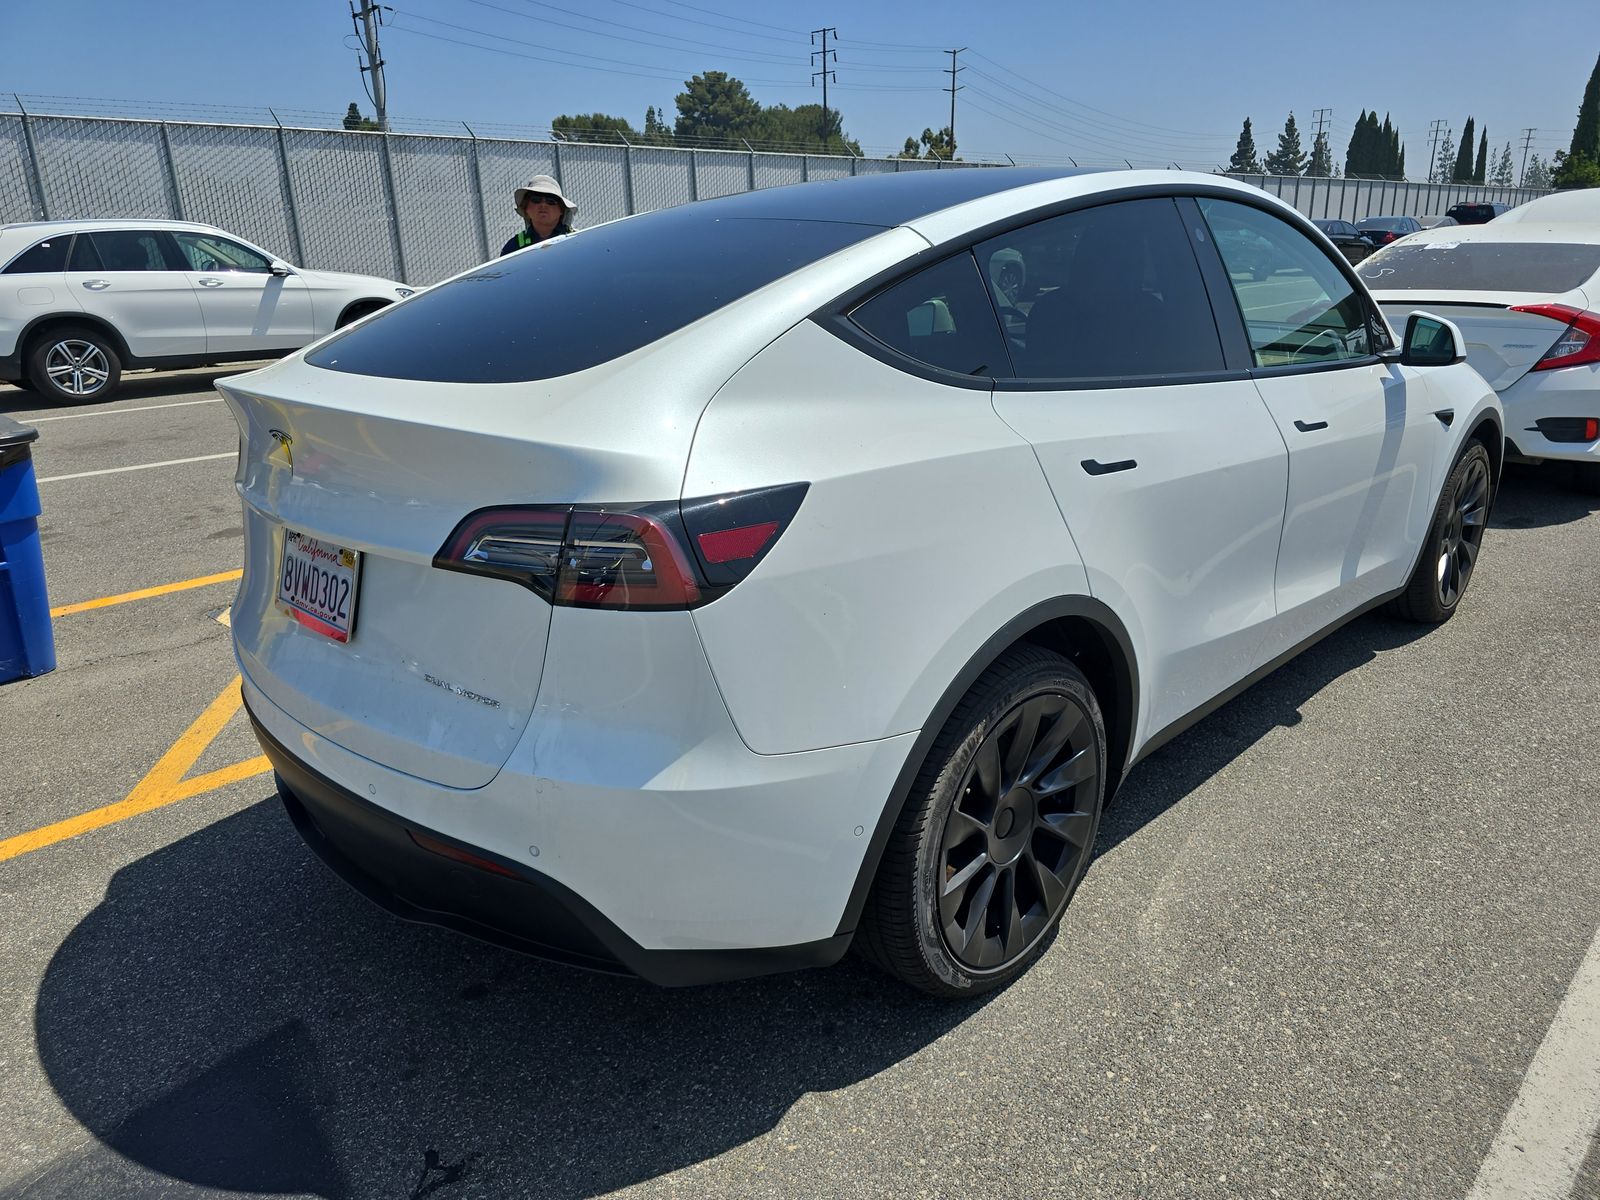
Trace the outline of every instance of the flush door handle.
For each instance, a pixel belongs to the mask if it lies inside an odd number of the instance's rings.
[[[1104,463],[1092,458],[1083,460],[1080,464],[1085,471],[1092,476],[1097,476],[1134,469],[1137,465],[1136,460],[1130,459]]]

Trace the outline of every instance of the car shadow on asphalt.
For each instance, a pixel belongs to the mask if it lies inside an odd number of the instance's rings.
[[[1600,510],[1600,495],[1582,490],[1576,483],[1571,464],[1548,462],[1539,465],[1509,464],[1505,467],[1490,524],[1491,531],[1536,528],[1573,523]]]
[[[101,902],[65,939],[46,970],[36,1004],[39,1059],[62,1102],[96,1140],[49,1164],[12,1196],[32,1200],[153,1195],[270,1194],[337,1198],[451,1195],[458,1180],[469,1193],[586,1198],[708,1160],[769,1132],[797,1102],[873,1077],[921,1050],[977,1011],[982,1000],[952,1004],[925,999],[852,959],[829,969],[680,991],[541,963],[447,932],[397,921],[349,890],[310,855],[273,796],[118,871]]]
[[[157,400],[207,391],[213,388],[216,380],[250,371],[267,364],[263,362],[245,362],[197,371],[187,371],[180,373],[158,372],[125,376],[115,393],[103,400],[74,404],[50,401],[37,392],[0,384],[0,415],[13,416],[18,413],[43,414],[53,410],[90,412],[100,408],[132,401]]]

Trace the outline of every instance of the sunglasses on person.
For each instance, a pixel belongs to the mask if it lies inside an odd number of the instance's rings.
[[[531,204],[542,205],[546,204],[565,208],[563,203],[558,197],[541,193],[527,193],[524,204]]]

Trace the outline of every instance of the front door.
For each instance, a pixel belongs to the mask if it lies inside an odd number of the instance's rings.
[[[277,351],[298,348],[314,339],[310,292],[299,275],[275,276],[270,272],[270,260],[260,252],[219,234],[176,231],[173,235],[184,258],[188,276],[203,309],[207,331],[207,352],[216,355],[255,351]]]
[[[76,234],[67,264],[66,287],[86,312],[104,320],[122,336],[131,354],[138,358],[202,355],[206,352],[206,331],[201,309],[189,280],[180,267],[167,234],[158,230],[105,230]]]

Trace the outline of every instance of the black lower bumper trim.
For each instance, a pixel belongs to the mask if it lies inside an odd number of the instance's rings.
[[[312,850],[341,878],[373,902],[402,919],[439,926],[536,957],[592,970],[634,974],[660,986],[690,986],[832,964],[845,954],[852,936],[847,934],[790,946],[720,950],[660,950],[641,947],[574,891],[507,858],[403,819],[319,775],[278,742],[250,711],[255,732],[276,773],[279,792],[293,823]],[[505,875],[462,864],[416,844],[413,831],[495,864]]]

